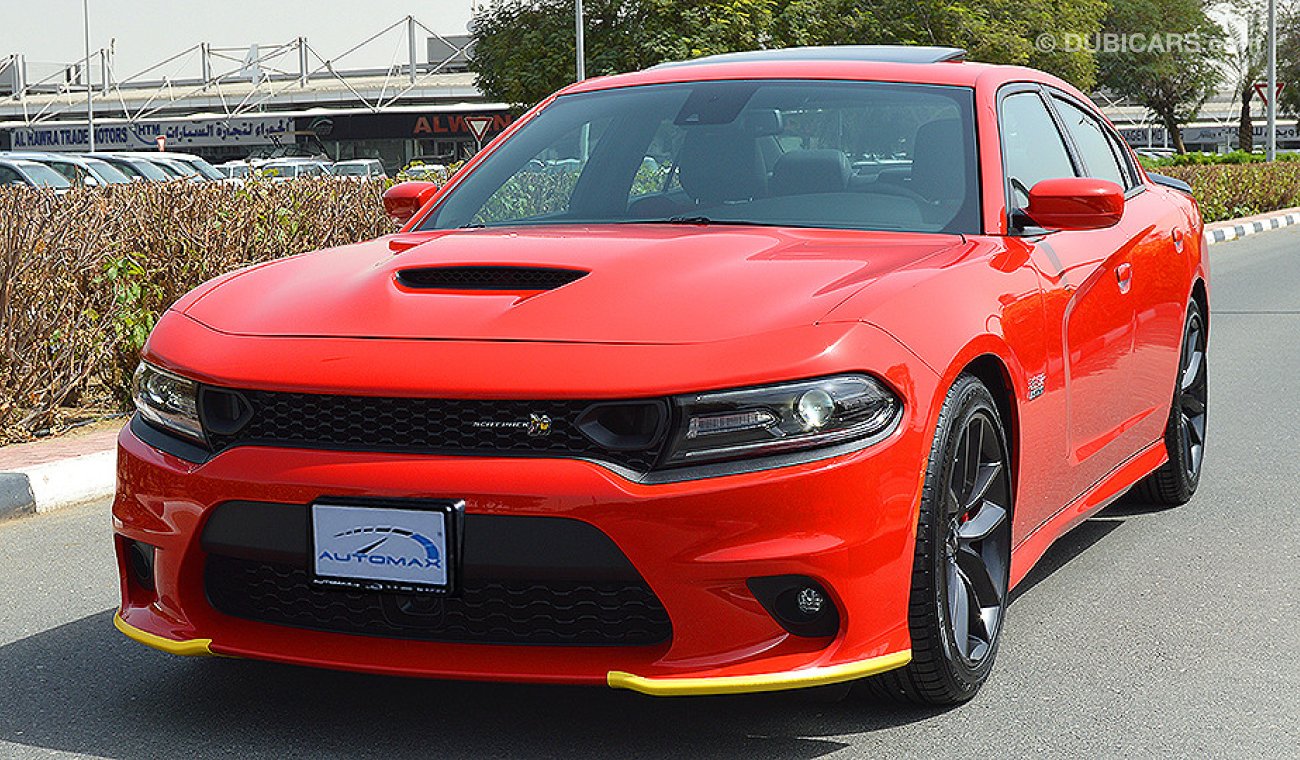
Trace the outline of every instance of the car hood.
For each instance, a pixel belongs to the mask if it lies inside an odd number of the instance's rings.
[[[813,323],[874,279],[960,243],[960,236],[882,232],[838,231],[759,227],[617,225],[593,227],[478,229],[406,234],[285,259],[254,267],[182,300],[177,309],[214,330],[241,335],[658,344],[711,342]],[[563,268],[587,273],[574,281],[541,292],[518,292],[413,290],[398,283],[398,274],[405,270],[452,266],[495,266]]]

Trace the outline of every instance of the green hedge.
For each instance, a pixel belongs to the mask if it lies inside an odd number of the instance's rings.
[[[1274,164],[1260,163],[1176,166],[1154,168],[1156,172],[1180,179],[1191,185],[1206,222],[1219,221],[1300,206],[1300,162],[1289,161]]]
[[[380,201],[381,184],[326,180],[298,180],[284,184],[252,183],[237,189],[229,185],[176,183],[120,186],[61,195],[19,188],[0,188],[0,445],[27,439],[72,422],[129,409],[128,381],[146,337],[160,313],[191,288],[219,274],[256,262],[370,238],[393,230]]]

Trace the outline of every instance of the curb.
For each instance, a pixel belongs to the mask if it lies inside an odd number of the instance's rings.
[[[1300,224],[1300,211],[1291,211],[1261,218],[1247,220],[1230,220],[1207,225],[1206,231],[1206,239],[1208,244],[1225,242],[1270,230]]]
[[[42,513],[83,504],[112,496],[115,490],[116,450],[113,449],[22,468],[14,472],[0,473],[0,520],[25,515]]]

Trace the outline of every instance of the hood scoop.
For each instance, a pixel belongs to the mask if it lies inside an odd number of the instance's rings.
[[[584,270],[550,267],[518,266],[438,266],[398,270],[396,277],[399,284],[406,288],[416,290],[498,292],[534,292],[552,290],[575,281],[590,273]]]

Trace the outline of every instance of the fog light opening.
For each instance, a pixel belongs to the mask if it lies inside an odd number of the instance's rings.
[[[154,571],[154,558],[155,550],[153,546],[136,541],[126,541],[126,557],[128,568],[133,580],[143,588],[149,591],[156,590]]]

